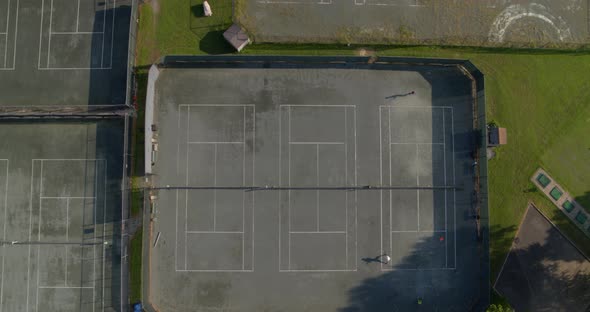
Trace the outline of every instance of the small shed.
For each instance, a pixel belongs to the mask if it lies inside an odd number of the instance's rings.
[[[507,132],[506,128],[502,128],[494,126],[489,126],[488,129],[488,146],[494,147],[495,146],[503,145],[507,144]]]
[[[230,43],[239,53],[250,41],[246,32],[237,24],[233,24],[229,29],[225,31],[223,35],[226,41]]]

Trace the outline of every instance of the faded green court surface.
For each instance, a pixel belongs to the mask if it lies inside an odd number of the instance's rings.
[[[80,122],[3,122],[0,126],[0,203],[2,242],[0,249],[2,264],[0,275],[0,310],[8,311],[120,311],[120,237],[122,158],[123,152],[123,121],[118,121]]]
[[[51,106],[59,106],[118,105],[125,104],[128,54],[129,28],[132,0],[106,0],[102,1],[86,0],[73,1],[53,0],[40,1],[26,0],[0,0],[0,106],[6,107]]]
[[[472,99],[469,79],[455,67],[392,65],[378,68],[383,70],[335,68],[329,65],[309,65],[281,63],[280,68],[259,65],[234,69],[205,65],[200,68],[163,68],[156,85],[155,125],[158,150],[152,170],[155,185],[163,188],[156,192],[153,234],[159,233],[158,244],[153,246],[155,236],[150,241],[149,301],[161,311],[193,311],[216,310],[239,311],[300,311],[303,303],[307,311],[373,311],[393,309],[405,311],[416,309],[416,298],[422,296],[424,309],[462,310],[487,305],[489,262],[479,249],[487,249],[487,243],[477,242],[472,203],[473,183]],[[379,263],[382,254],[391,256],[391,263]]]

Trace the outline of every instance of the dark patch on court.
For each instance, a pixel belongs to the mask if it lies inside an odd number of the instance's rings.
[[[532,205],[528,208],[510,252],[495,285],[495,289],[506,298],[517,311],[587,311],[590,306],[590,261],[554,226]]]
[[[476,146],[473,139],[473,115],[472,81],[452,61],[384,58],[370,65],[367,58],[306,58],[257,57],[171,58],[159,67],[161,72],[156,84],[155,125],[152,184],[160,189],[153,191],[151,252],[149,256],[149,285],[145,298],[161,311],[206,311],[220,308],[231,311],[355,311],[441,309],[450,311],[481,310],[489,301],[489,263],[487,257],[487,203],[483,203],[482,218],[484,227],[479,237],[473,215],[474,170],[472,154]],[[392,262],[364,261],[385,254],[389,255]],[[418,297],[423,298],[423,306],[417,307]]]
[[[2,0],[0,6],[0,33],[6,28],[6,35],[0,35],[0,104],[5,110],[14,107],[22,109],[40,107],[78,107],[124,105],[126,101],[127,72],[130,20],[133,0],[116,1],[112,0],[98,1],[87,0],[75,1],[60,1]]]

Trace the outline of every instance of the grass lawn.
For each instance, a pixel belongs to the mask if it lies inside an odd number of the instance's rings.
[[[581,116],[577,116],[571,117],[565,116],[565,118],[572,118],[567,134],[562,137],[547,149],[541,159],[542,165],[550,174],[555,176],[558,183],[568,191],[590,214],[590,173],[590,132],[590,105],[586,104],[586,110],[579,112]],[[590,92],[590,90],[585,90],[586,92]]]
[[[421,47],[417,46],[401,47],[376,46],[372,48],[377,56],[407,56],[469,59],[484,72],[486,81],[486,100],[488,120],[508,129],[508,145],[498,148],[496,158],[489,163],[490,218],[492,278],[495,278],[509,249],[519,223],[530,199],[586,253],[590,256],[590,240],[528,180],[536,168],[542,165],[562,185],[588,207],[590,187],[590,161],[590,91],[587,75],[590,70],[590,52],[574,52],[473,48]],[[138,65],[149,65],[160,56],[168,54],[205,54],[227,50],[223,39],[215,34],[216,28],[197,28],[189,22],[191,13],[185,0],[160,0],[159,12],[155,13],[151,5],[143,5],[140,11],[140,27],[139,40],[149,44],[140,47]],[[254,55],[357,55],[359,47],[350,47],[339,45],[292,45],[258,44],[247,47],[242,53]],[[210,40],[203,44],[208,35]]]
[[[142,286],[141,288],[142,274],[142,232],[141,227],[132,238],[130,242],[130,250],[129,254],[130,268],[130,282],[129,299],[132,304],[141,301],[141,294]]]

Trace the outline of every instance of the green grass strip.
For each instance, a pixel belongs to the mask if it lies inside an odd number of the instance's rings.
[[[132,304],[141,301],[141,293],[142,289],[141,285],[142,281],[142,231],[141,227],[132,238],[130,242],[129,256],[130,262],[129,261],[130,276],[129,287],[130,285],[129,295],[129,299]]]

